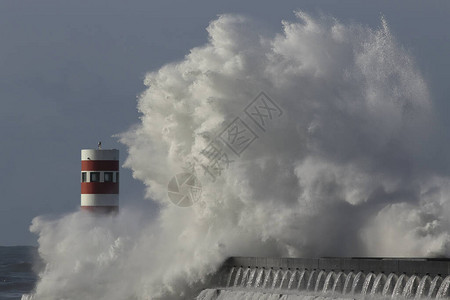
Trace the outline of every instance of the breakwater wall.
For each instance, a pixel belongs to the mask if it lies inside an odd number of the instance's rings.
[[[302,299],[306,295],[311,295],[334,298],[343,296],[344,298],[361,299],[367,296],[397,299],[413,298],[417,299],[424,298],[450,299],[450,259],[412,258],[320,258],[316,259],[306,258],[277,258],[243,257],[230,257],[224,263],[218,272],[212,277],[207,289],[202,291],[197,299],[206,300],[218,299],[219,295],[228,295],[223,299],[249,299],[259,293],[266,296],[273,295],[288,299]]]
[[[331,271],[348,273],[349,272],[376,273],[383,273],[387,274],[391,273],[422,276],[427,275],[434,276],[439,275],[445,277],[450,274],[450,259],[434,258],[332,258],[277,258],[255,257],[230,257],[223,264],[222,269],[236,267],[252,267],[270,269],[280,269],[293,270],[298,269]]]

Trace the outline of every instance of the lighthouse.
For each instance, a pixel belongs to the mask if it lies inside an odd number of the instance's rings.
[[[115,149],[101,149],[101,142],[98,149],[81,149],[81,209],[97,213],[117,213],[119,208],[119,150]]]

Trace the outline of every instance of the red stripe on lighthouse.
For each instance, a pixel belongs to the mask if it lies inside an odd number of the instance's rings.
[[[81,194],[119,194],[119,185],[118,183],[108,182],[82,182],[81,185]]]
[[[82,160],[81,163],[81,170],[84,171],[95,171],[99,170],[106,171],[118,171],[119,169],[119,161],[115,160]]]

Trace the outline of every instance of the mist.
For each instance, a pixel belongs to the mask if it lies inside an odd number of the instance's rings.
[[[208,25],[209,42],[193,49],[181,61],[173,62],[147,74],[145,81],[146,89],[139,97],[137,106],[142,116],[136,126],[119,135],[120,141],[128,147],[128,156],[123,166],[132,169],[134,178],[145,183],[147,199],[159,203],[160,210],[156,218],[149,218],[147,212],[126,208],[126,196],[121,196],[122,209],[117,217],[98,217],[78,212],[58,218],[36,217],[30,229],[39,236],[39,252],[47,264],[31,299],[182,299],[189,287],[214,272],[225,258],[232,255],[313,257],[330,256],[450,256],[448,177],[432,169],[442,158],[435,155],[436,114],[427,84],[408,51],[399,45],[382,17],[378,29],[356,24],[344,24],[331,17],[313,17],[299,11],[296,22],[282,22],[283,29],[280,33],[266,32],[260,22],[237,15],[222,15]],[[174,204],[168,194],[168,185],[174,176],[184,173],[194,175],[201,190],[186,207]],[[205,155],[212,142],[218,142],[223,153],[217,169],[211,167],[210,155]],[[236,120],[247,129],[246,134],[234,148],[229,146],[231,129],[236,129]]]

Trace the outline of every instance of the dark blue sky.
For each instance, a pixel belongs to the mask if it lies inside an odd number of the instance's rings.
[[[314,15],[321,14],[331,15],[345,23],[360,23],[373,27],[380,26],[380,16],[384,15],[398,41],[416,58],[418,65],[429,85],[440,118],[442,147],[437,151],[449,152],[450,123],[448,119],[450,88],[450,3],[445,1],[250,1],[243,3],[239,1],[82,1],[8,1],[0,1],[0,204],[0,245],[36,244],[36,237],[28,232],[28,228],[33,217],[40,215],[59,215],[77,210],[80,200],[80,149],[95,147],[100,139],[105,148],[120,148],[122,162],[126,157],[126,150],[112,135],[123,132],[138,121],[139,116],[136,107],[136,97],[145,89],[142,82],[146,72],[157,69],[166,63],[181,59],[193,47],[201,45],[207,41],[206,27],[219,13],[239,13],[260,21],[269,31],[280,32],[282,19],[294,20],[293,11],[300,9]],[[121,169],[121,204],[137,206],[150,210],[158,208],[144,198],[144,186],[133,178],[129,169]],[[445,172],[450,169],[450,159],[435,167]]]

